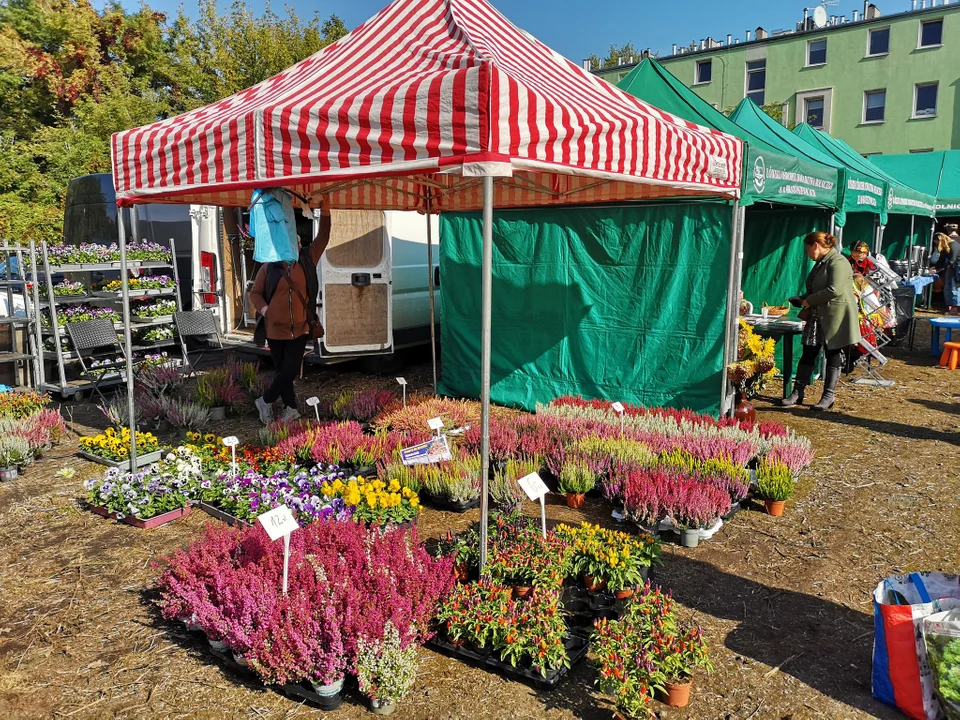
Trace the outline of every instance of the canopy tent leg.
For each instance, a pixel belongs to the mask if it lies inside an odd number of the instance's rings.
[[[731,413],[734,405],[730,400],[732,388],[727,376],[727,366],[735,360],[737,351],[738,325],[740,302],[740,289],[739,274],[743,256],[743,220],[739,203],[736,200],[733,204],[727,295],[728,300],[725,321],[725,334],[723,358],[720,415]]]
[[[883,233],[884,235],[885,225],[877,223],[874,244],[874,255],[878,255],[881,254],[882,249]]]
[[[836,223],[836,216],[833,212],[830,219],[830,234],[836,237],[838,232],[838,229]]]
[[[481,473],[482,483],[481,494],[480,545],[480,570],[484,570],[487,559],[487,545],[489,502],[489,462],[490,438],[489,431],[490,409],[491,347],[492,304],[491,300],[492,288],[492,234],[493,212],[494,180],[493,176],[484,176],[483,181],[483,204],[482,217],[483,221],[482,244],[482,312],[481,335]]]
[[[436,395],[438,383],[437,372],[436,339],[434,271],[432,240],[432,199],[429,193],[426,202],[427,244],[429,305],[430,317],[430,329],[433,387],[434,396]]]
[[[913,275],[912,267],[915,225],[915,216],[911,214],[910,232],[908,244],[906,249],[908,264],[908,272],[907,277],[912,279]]]
[[[134,391],[133,352],[129,297],[129,272],[127,263],[125,226],[122,208],[117,213],[118,225],[122,298],[122,312],[124,339],[124,343],[126,350],[126,381],[130,434],[130,466],[131,472],[135,471],[137,466],[136,425],[136,413]]]

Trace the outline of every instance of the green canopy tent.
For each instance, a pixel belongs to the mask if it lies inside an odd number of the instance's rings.
[[[811,265],[804,252],[802,238],[811,231],[826,227],[830,220],[828,214],[840,209],[843,186],[840,181],[841,169],[802,155],[773,135],[770,140],[761,138],[735,123],[688,88],[654,59],[646,58],[618,84],[618,88],[677,117],[739,137],[744,143],[744,168],[741,195],[741,213],[737,229],[738,255],[741,259],[736,270],[733,297],[739,297],[740,291],[758,309],[765,300],[778,304],[798,292]],[[792,377],[793,368],[784,368],[783,349],[781,344],[777,350],[777,364]]]
[[[897,178],[905,184],[936,198],[935,208],[938,217],[953,217],[960,216],[960,149],[943,151],[894,155],[883,155],[872,157],[870,161],[885,172]]]
[[[752,101],[745,98],[737,107],[731,117],[736,124],[769,143],[788,149],[799,156],[837,169],[841,176],[842,195],[840,201],[840,209],[835,218],[837,227],[846,227],[847,215],[851,213],[868,213],[879,215],[881,222],[886,222],[886,200],[887,188],[885,184],[877,182],[869,172],[865,172],[839,158],[821,146],[819,142],[811,142],[806,138],[793,133],[765,113]]]
[[[879,253],[907,255],[906,247],[915,243],[917,230],[916,217],[924,218],[920,232],[929,232],[935,211],[935,197],[918,191],[886,173],[858,153],[846,143],[806,124],[801,124],[794,129],[794,133],[813,144],[818,144],[837,159],[887,185],[887,192],[885,208],[888,215],[909,216],[909,221],[905,218],[894,219],[886,245],[883,240],[890,220],[886,217],[881,216],[873,244],[875,252]]]
[[[788,148],[784,149],[762,139],[736,124],[684,85],[653,58],[646,58],[617,84],[617,88],[677,117],[736,136],[745,142],[743,182],[741,192],[741,208],[762,201],[793,205],[837,209],[840,205],[839,173],[836,168],[798,156]]]

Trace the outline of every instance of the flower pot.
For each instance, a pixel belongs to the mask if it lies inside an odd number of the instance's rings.
[[[330,684],[320,684],[310,681],[315,693],[322,697],[331,697],[340,693],[344,684],[344,678],[341,677],[340,679]]]
[[[372,697],[371,702],[371,710],[373,714],[386,716],[394,713],[396,709],[396,702],[392,700],[382,701]]]
[[[215,640],[211,638],[208,638],[208,642],[211,648],[214,652],[223,653],[227,653],[227,644],[220,640]]]
[[[15,466],[9,466],[0,468],[0,481],[9,481],[16,480],[18,476],[18,468]]]
[[[529,586],[513,586],[512,590],[514,599],[526,598],[530,596],[532,592],[532,588]]]
[[[600,580],[584,573],[583,577],[583,581],[588,591],[595,592],[602,590],[607,587],[607,579]]]
[[[785,501],[764,500],[765,509],[768,514],[775,517],[780,517],[783,513],[785,505]]]
[[[158,432],[167,432],[170,428],[170,424],[168,420],[164,419],[161,419],[156,422],[156,428]]]
[[[457,648],[462,647],[465,643],[465,639],[456,639],[448,638],[448,642],[454,647]]]
[[[692,679],[684,683],[678,684],[666,683],[665,688],[662,694],[662,702],[670,707],[677,708],[686,707],[689,702],[692,683]]]
[[[684,528],[679,531],[680,535],[680,542],[681,546],[689,548],[697,547],[699,542],[699,529],[695,528]]]
[[[226,406],[220,406],[218,407],[210,408],[210,420],[216,421],[225,420],[226,416]]]
[[[190,632],[196,632],[201,630],[200,626],[195,623],[196,617],[195,615],[192,615],[188,617],[181,618],[181,620],[184,624],[187,631]]]
[[[634,592],[632,588],[627,588],[615,592],[615,596],[617,600],[623,600],[632,597]]]
[[[239,654],[235,652],[231,654],[235,662],[240,666],[245,668],[249,667],[249,663],[245,654]]]
[[[568,507],[575,509],[580,509],[583,505],[585,501],[585,493],[566,493],[566,500]]]

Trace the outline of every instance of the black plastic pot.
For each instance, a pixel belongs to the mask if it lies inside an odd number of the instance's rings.
[[[213,517],[227,523],[232,526],[249,527],[252,523],[240,519],[208,503],[202,501],[198,503],[198,508]]]
[[[731,504],[730,510],[725,514],[721,515],[721,519],[725,522],[730,520],[740,511],[741,507],[740,502],[736,502]]]

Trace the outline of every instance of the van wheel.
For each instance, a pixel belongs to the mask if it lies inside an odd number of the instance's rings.
[[[374,375],[387,375],[394,374],[404,367],[406,356],[405,350],[398,350],[388,355],[379,355],[366,357],[361,360],[361,368],[364,373]]]

